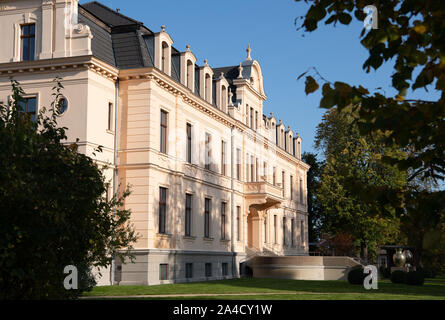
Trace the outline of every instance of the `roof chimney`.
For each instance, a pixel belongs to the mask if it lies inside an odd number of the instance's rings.
[[[120,13],[120,8],[117,8],[116,11],[118,13]]]

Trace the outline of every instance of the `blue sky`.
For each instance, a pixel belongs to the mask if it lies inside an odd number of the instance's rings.
[[[392,64],[383,65],[377,72],[364,73],[362,65],[369,53],[361,46],[359,38],[363,26],[361,22],[353,20],[349,26],[338,25],[335,27],[322,25],[317,31],[305,34],[294,25],[294,19],[307,11],[307,5],[290,0],[227,0],[223,1],[185,0],[145,1],[101,0],[100,2],[114,9],[119,8],[121,13],[142,22],[154,32],[160,31],[160,26],[164,24],[177,49],[183,51],[188,43],[201,66],[206,58],[210,66],[215,67],[238,65],[246,56],[246,48],[249,43],[252,49],[252,58],[258,60],[262,67],[265,89],[268,99],[264,105],[264,112],[267,116],[271,112],[287,126],[290,125],[294,132],[299,132],[303,139],[303,151],[314,151],[313,147],[315,130],[325,110],[317,108],[321,97],[320,92],[306,96],[304,92],[304,78],[297,81],[298,76],[312,66],[316,67],[323,77],[331,81],[343,81],[352,84],[361,84],[370,89],[382,87],[389,96],[397,94],[391,87]],[[424,90],[420,89],[408,97],[428,97]]]

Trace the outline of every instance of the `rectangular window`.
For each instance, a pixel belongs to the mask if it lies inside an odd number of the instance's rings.
[[[274,215],[274,242],[276,245],[277,241],[277,215]]]
[[[222,263],[222,276],[228,276],[228,263]]]
[[[294,183],[293,179],[294,180],[292,175],[290,175],[290,199],[293,200],[294,196]]]
[[[283,196],[284,198],[286,193],[285,192],[285,173],[286,172],[282,171],[282,184]]]
[[[159,277],[160,280],[168,280],[168,264],[160,264],[159,269],[160,270]]]
[[[185,277],[188,278],[193,278],[193,263],[186,263],[185,266],[186,267],[185,272]]]
[[[210,217],[211,203],[211,199],[207,198],[205,198],[205,203],[204,222],[204,237],[206,238],[210,238]]]
[[[33,61],[35,57],[35,24],[27,24],[21,26],[21,37],[22,49],[21,47],[22,53],[22,60],[25,61]]]
[[[108,123],[107,128],[109,131],[113,131],[113,111],[114,113],[113,103],[108,103]]]
[[[221,239],[227,239],[225,238],[226,232],[226,204],[227,203],[223,202],[221,204]]]
[[[287,245],[286,244],[286,217],[283,217],[283,246]]]
[[[300,242],[303,247],[304,244],[304,223],[302,220],[300,223]]]
[[[267,182],[267,162],[264,161],[263,164],[263,180]]]
[[[258,111],[255,111],[255,130],[259,129],[258,128]]]
[[[267,241],[267,218],[264,219],[263,234],[264,234],[263,239],[264,243],[268,242]]]
[[[31,97],[27,98],[24,98],[23,101],[19,101],[19,105],[21,108],[21,112],[23,112],[29,116],[31,120],[31,121],[35,122],[36,121],[37,107],[37,98],[35,97]]]
[[[303,180],[300,177],[300,182],[299,184],[300,190],[299,194],[300,192],[300,203],[303,204],[304,198]]]
[[[186,160],[188,163],[192,163],[192,125],[189,123],[187,123],[186,130],[187,137],[186,156]]]
[[[241,220],[240,221],[241,217],[241,207],[239,206],[237,206],[237,226],[236,224],[237,230],[237,241],[240,241],[241,228],[240,224]]]
[[[166,203],[167,189],[160,186],[159,191],[159,227],[158,231],[161,235],[166,233]]]
[[[250,128],[254,129],[252,128],[254,128],[254,122],[253,117],[254,111],[252,107],[250,109]]]
[[[210,170],[211,168],[210,161],[211,163],[211,135],[208,133],[206,133],[205,136],[205,169]]]
[[[250,161],[251,170],[250,177],[250,181],[253,182],[254,180],[254,156],[251,156]]]
[[[212,275],[212,264],[210,263],[205,263],[205,276],[207,277],[211,277]]]
[[[236,176],[239,181],[241,178],[241,151],[242,150],[238,149],[236,151]]]
[[[258,158],[256,158],[255,165],[255,181],[259,181],[259,177],[258,173],[259,169],[259,162]]]
[[[273,185],[276,185],[276,167],[273,167]]]
[[[226,142],[224,141],[222,141],[221,146],[221,173],[222,175],[226,175]]]
[[[167,134],[168,118],[168,114],[166,111],[162,110],[161,109],[160,129],[160,152],[167,154]]]
[[[295,234],[294,230],[295,226],[294,219],[291,219],[291,245],[293,246],[295,245],[294,240]]]
[[[186,194],[186,200],[185,219],[185,235],[187,236],[191,236],[191,221],[192,199],[192,195],[190,194]]]

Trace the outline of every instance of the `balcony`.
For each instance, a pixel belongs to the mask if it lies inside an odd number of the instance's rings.
[[[261,181],[259,182],[249,182],[245,183],[243,188],[244,194],[250,205],[254,208],[259,211],[265,210],[269,208],[274,206],[278,206],[283,201],[282,194],[282,188],[271,184],[265,181]]]

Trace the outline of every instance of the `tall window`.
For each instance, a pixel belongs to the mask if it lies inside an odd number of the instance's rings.
[[[114,113],[113,103],[108,103],[108,122],[107,129],[110,131],[114,130],[113,129],[113,111]]]
[[[167,63],[168,65],[168,51],[169,47],[167,43],[166,42],[162,42],[162,62],[161,67],[163,72],[167,73],[168,68]]]
[[[193,263],[186,263],[185,266],[186,268],[185,273],[185,277],[188,278],[193,278]]]
[[[21,47],[22,53],[22,60],[25,61],[32,61],[34,60],[35,52],[35,24],[27,24],[21,26],[21,35],[22,49]]]
[[[251,162],[250,160],[251,170],[250,181],[253,182],[254,180],[254,156],[251,156]]]
[[[294,180],[292,175],[290,175],[290,199],[293,200],[294,196],[294,183],[293,179]]]
[[[246,170],[245,181],[248,182],[250,181],[249,173],[250,171],[249,156],[250,155],[246,154]]]
[[[159,268],[160,272],[159,277],[160,280],[168,280],[168,264],[160,264]]]
[[[253,130],[254,124],[253,116],[254,112],[254,111],[252,107],[250,109],[250,126]]]
[[[168,114],[166,111],[162,110],[161,109],[160,129],[160,152],[167,154],[167,134],[168,118]]]
[[[224,141],[222,141],[221,146],[221,173],[222,175],[226,175],[226,142]]]
[[[264,161],[263,164],[263,180],[265,181],[269,180],[267,178],[267,162]]]
[[[273,167],[273,185],[276,185],[276,167]]]
[[[221,239],[226,239],[225,234],[226,236],[226,204],[227,203],[223,202],[221,204]]]
[[[255,130],[259,129],[258,128],[258,111],[255,111]]]
[[[185,235],[187,236],[191,236],[191,221],[192,199],[192,195],[190,194],[186,194],[186,200],[185,219]]]
[[[237,218],[236,216],[237,222],[236,226],[237,230],[237,241],[240,241],[241,228],[240,221],[241,223],[240,217],[241,219],[241,207],[239,206],[237,206]]]
[[[286,172],[282,171],[282,183],[283,197],[285,197],[285,173]]]
[[[274,242],[276,245],[277,241],[277,215],[274,215]]]
[[[192,125],[189,123],[187,123],[186,128],[187,139],[186,154],[186,159],[188,163],[192,163]]]
[[[206,73],[205,76],[205,90],[204,95],[205,93],[205,98],[204,98],[206,101],[211,103],[212,99],[211,92],[212,81],[211,77],[209,73]]]
[[[228,276],[228,263],[222,263],[222,276]]]
[[[241,151],[242,150],[238,149],[236,151],[236,176],[239,181],[241,178]]]
[[[210,217],[211,203],[211,199],[207,198],[205,198],[205,203],[204,222],[204,237],[206,238],[210,238]]]
[[[208,133],[206,133],[205,144],[205,169],[210,170],[211,166],[210,161],[211,163],[211,135]]]
[[[167,189],[160,186],[159,191],[159,227],[158,232],[162,234],[166,234],[166,203]]]
[[[186,80],[187,82],[186,86],[191,90],[193,90],[193,78],[194,66],[191,60],[187,60],[187,76]]]
[[[286,244],[286,217],[283,217],[283,246],[287,245]]]
[[[295,226],[295,220],[293,219],[291,219],[291,245],[294,246],[295,244],[294,242],[295,234],[294,230]]]
[[[211,277],[212,275],[212,264],[210,263],[205,263],[205,276],[207,277]]]
[[[304,223],[302,220],[300,223],[300,242],[303,247],[304,244]]]
[[[24,98],[23,101],[19,101],[19,105],[21,108],[21,112],[23,112],[27,114],[33,122],[36,120],[37,106],[37,98],[35,97],[31,97],[27,98]]]
[[[255,181],[259,181],[258,171],[259,169],[259,162],[258,158],[256,158],[255,165]]]
[[[267,241],[267,220],[265,217],[264,221],[263,234],[264,232],[264,237],[263,239],[265,244]]]
[[[303,204],[304,198],[303,180],[303,179],[300,178],[300,182],[299,184],[300,190],[299,194],[300,192],[300,203]]]

